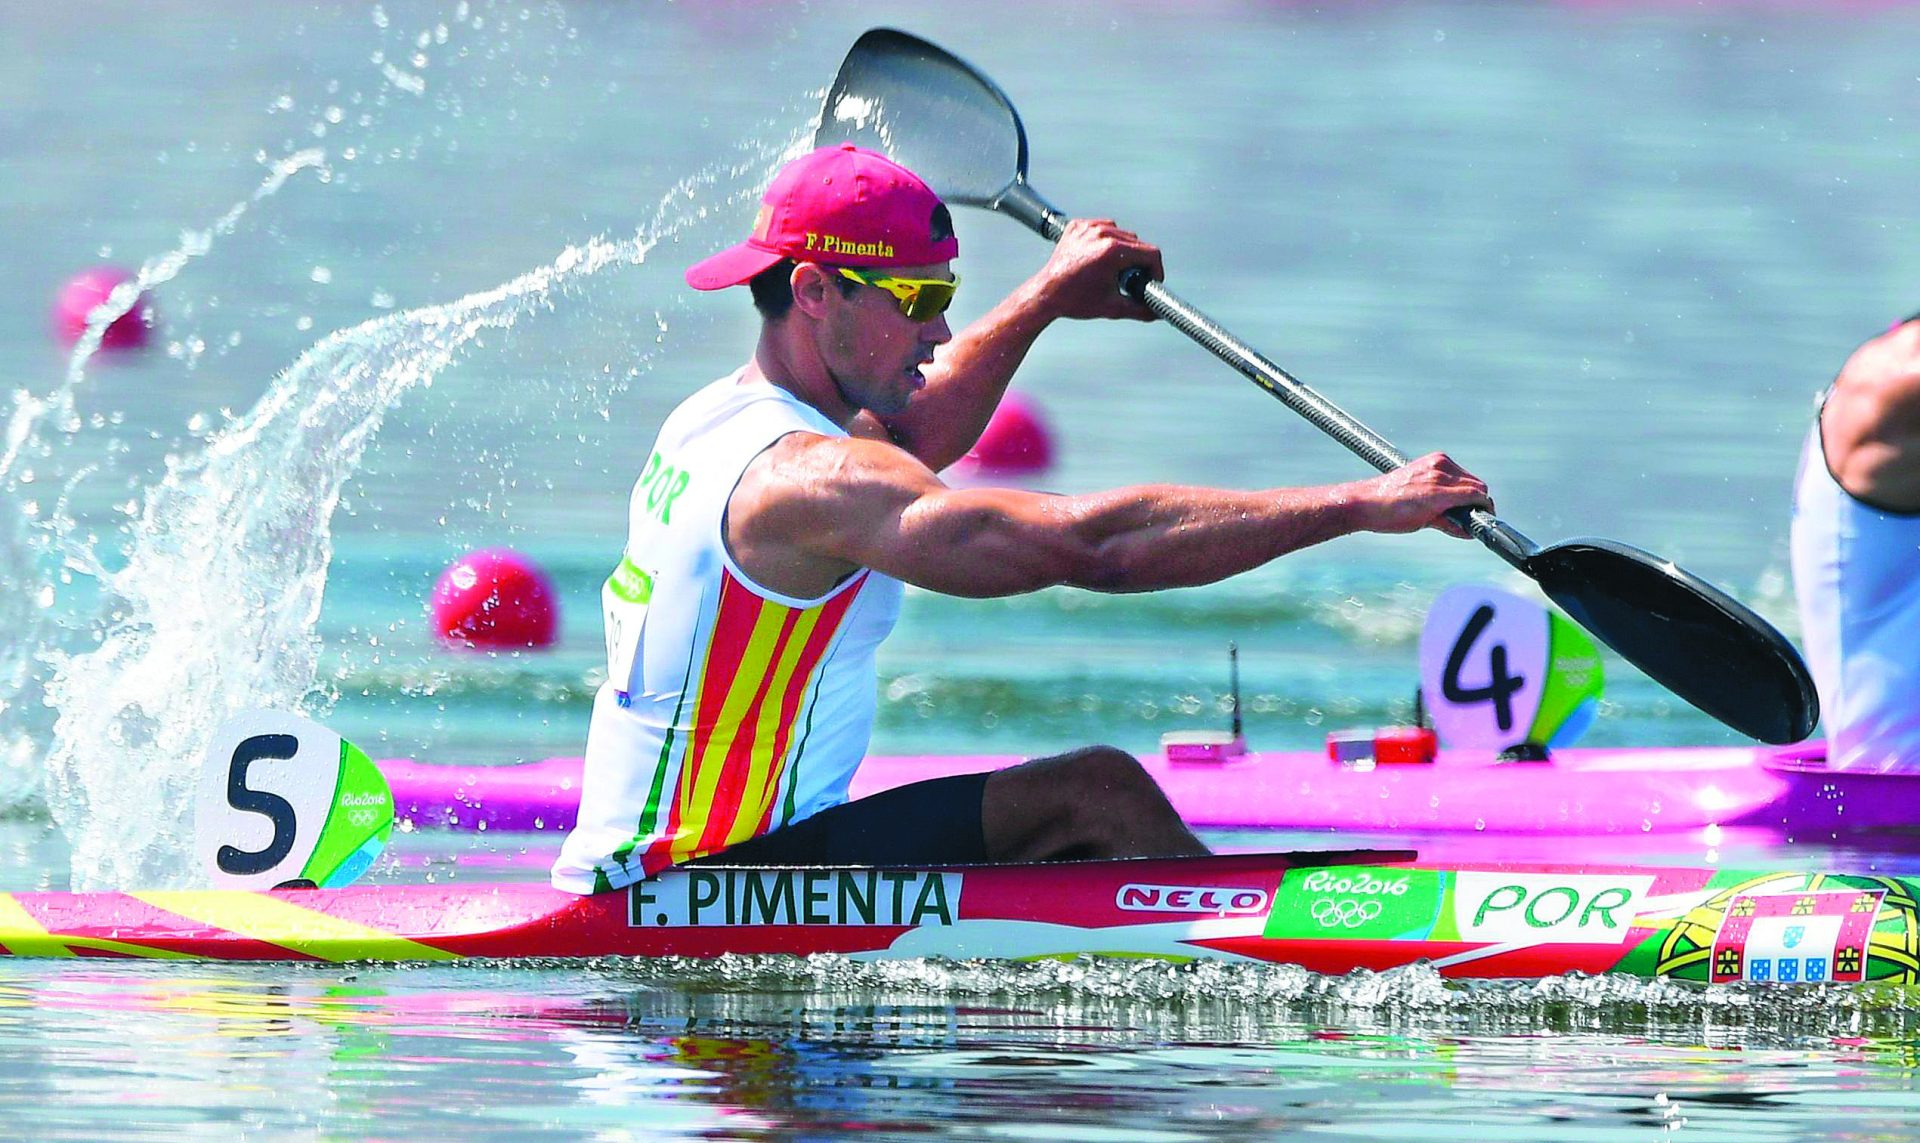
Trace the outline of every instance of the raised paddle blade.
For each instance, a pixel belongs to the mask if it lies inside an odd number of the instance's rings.
[[[1773,745],[1797,742],[1811,735],[1819,716],[1818,697],[1802,657],[1776,629],[1741,603],[1686,570],[1634,547],[1602,539],[1581,539],[1551,545],[1527,557],[1522,568],[1577,622],[1670,691],[1740,732]]]
[[[876,28],[862,35],[851,48],[827,94],[815,138],[816,147],[851,142],[887,154],[916,173],[947,202],[992,207],[1024,174],[1028,157],[1024,129],[1010,101],[992,81],[950,53],[922,39],[894,29]]]

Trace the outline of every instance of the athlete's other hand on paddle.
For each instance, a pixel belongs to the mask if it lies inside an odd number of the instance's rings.
[[[1429,526],[1461,539],[1471,538],[1467,532],[1444,514],[1458,508],[1480,508],[1492,513],[1495,509],[1484,482],[1458,465],[1447,454],[1435,452],[1418,458],[1403,466],[1376,477],[1347,486],[1369,516],[1365,529],[1382,533],[1410,533]]]
[[[1119,291],[1118,284],[1123,273],[1136,267],[1146,269],[1154,281],[1164,280],[1161,250],[1109,219],[1083,220],[1070,221],[1044,266],[1029,283],[1040,304],[1056,316],[1074,319],[1110,319],[1157,320],[1149,307]]]
[[[924,387],[904,408],[884,408],[869,402],[847,426],[852,435],[890,440],[938,472],[962,457],[978,440],[1033,341],[1056,319],[1154,319],[1150,309],[1120,292],[1119,279],[1127,270],[1144,269],[1159,281],[1163,273],[1160,250],[1109,220],[1076,220],[1070,223],[1044,265],[1006,298],[955,336],[943,317],[912,328],[901,326],[894,337],[917,337],[932,360],[922,371]]]

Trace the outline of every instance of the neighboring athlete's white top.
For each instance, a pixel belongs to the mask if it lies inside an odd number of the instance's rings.
[[[867,749],[876,706],[875,651],[897,620],[902,592],[900,581],[863,568],[818,599],[795,599],[760,587],[735,564],[725,545],[723,526],[727,503],[746,467],[779,438],[796,431],[844,438],[845,431],[785,390],[766,382],[742,383],[738,372],[694,393],[667,417],[630,499],[628,541],[620,564],[603,589],[608,641],[608,678],[596,696],[587,742],[579,817],[551,873],[554,886],[581,894],[619,888],[676,863],[702,856],[846,801],[851,778]]]
[[[1920,770],[1920,516],[1877,509],[1851,496],[1829,473],[1817,417],[1802,452],[1795,490],[1791,535],[1792,570],[1808,663],[1819,693],[1831,767],[1869,771]]]

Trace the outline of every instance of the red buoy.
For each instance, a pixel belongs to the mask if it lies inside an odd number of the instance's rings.
[[[455,646],[486,649],[544,648],[552,644],[556,634],[558,610],[554,587],[545,572],[526,556],[510,548],[490,548],[468,552],[444,569],[433,590],[430,611],[435,632],[442,641]]]
[[[963,459],[962,464],[970,471],[981,474],[1028,474],[1044,471],[1053,464],[1053,447],[1051,434],[1036,404],[1016,393],[1008,392],[1004,396],[978,441]]]
[[[135,275],[125,269],[109,266],[99,266],[81,272],[68,280],[59,293],[53,312],[54,330],[62,345],[71,346],[86,332],[89,317],[96,308],[107,302],[117,287],[135,280]],[[145,345],[156,318],[150,296],[141,293],[130,308],[107,327],[102,336],[101,347],[108,349],[134,349]]]

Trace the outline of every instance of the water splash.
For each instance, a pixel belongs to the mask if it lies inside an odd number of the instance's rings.
[[[35,654],[54,643],[57,621],[51,609],[60,573],[47,566],[56,548],[68,548],[67,573],[92,562],[91,554],[72,549],[72,517],[58,505],[49,513],[38,497],[36,464],[51,456],[58,442],[71,439],[82,430],[74,399],[110,325],[133,309],[142,295],[177,277],[190,261],[206,256],[218,238],[231,234],[250,208],[276,194],[303,170],[326,170],[325,151],[307,148],[270,164],[266,176],[251,193],[203,230],[184,233],[177,248],[146,261],[132,278],[117,285],[107,299],[88,314],[86,326],[70,352],[63,381],[44,397],[16,390],[0,453],[0,586],[0,627],[11,636],[0,647],[0,808],[10,808],[37,794],[36,742],[44,740],[44,728],[31,716],[44,705]],[[68,486],[92,472],[85,468],[69,477]]]
[[[397,28],[377,6],[370,19],[381,40],[417,69],[410,72],[389,65],[385,48],[372,53],[369,63],[378,78],[369,90],[341,91],[338,80],[328,85],[328,98],[312,108],[307,134],[328,139],[333,153],[317,148],[292,150],[276,161],[257,155],[268,172],[252,192],[203,229],[186,232],[176,248],[151,259],[89,314],[86,328],[71,351],[63,379],[43,397],[18,389],[0,441],[0,626],[9,636],[0,646],[0,812],[15,811],[41,797],[41,746],[47,736],[44,651],[88,635],[84,621],[62,620],[53,607],[62,588],[97,563],[92,551],[76,550],[78,532],[63,500],[94,468],[58,475],[58,455],[83,431],[74,398],[110,324],[136,306],[141,295],[175,279],[189,263],[210,253],[218,239],[232,234],[249,211],[277,194],[296,175],[310,169],[323,184],[338,182],[336,164],[349,164],[368,154],[393,92],[406,96],[401,106],[421,107],[427,84],[416,72],[440,54],[457,64],[469,54],[468,40],[489,46],[481,54],[486,60],[510,53],[527,28],[532,9],[506,2],[459,0],[424,33]],[[539,10],[557,32],[568,31],[563,11],[550,3]],[[269,115],[296,110],[296,101],[286,93],[267,110]],[[365,108],[338,130],[345,117],[335,98]],[[43,488],[59,488],[60,504],[43,503]],[[492,14],[505,7],[516,11],[518,20],[497,19]]]
[[[508,329],[523,315],[547,305],[566,283],[615,264],[639,264],[651,242],[638,238],[568,247],[558,258],[501,286],[448,304],[396,313],[327,337],[287,371],[251,412],[214,437],[197,456],[169,459],[165,477],[148,491],[121,569],[89,566],[121,616],[97,649],[80,654],[53,653],[48,698],[58,710],[48,767],[50,807],[73,843],[74,888],[183,883],[199,756],[216,723],[239,708],[301,706],[313,688],[320,648],[315,632],[332,552],[330,521],[343,489],[386,413],[409,390],[428,384],[485,331]]]
[[[757,193],[774,167],[796,152],[810,132],[770,144],[749,144],[747,158],[683,180],[663,197],[651,222],[626,240],[590,240],[501,286],[450,303],[395,313],[332,335],[301,356],[250,412],[211,438],[197,455],[169,459],[165,477],[148,491],[119,570],[87,562],[116,618],[97,649],[78,654],[50,653],[49,703],[58,710],[47,767],[49,807],[72,843],[74,889],[189,884],[193,795],[204,747],[218,723],[240,708],[324,706],[317,684],[320,643],[315,633],[332,553],[331,517],[385,415],[412,389],[427,386],[490,331],[505,331],[608,267],[639,265],[650,248],[709,216],[710,207],[693,203],[702,188],[722,184],[727,202]]]

